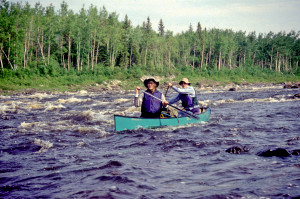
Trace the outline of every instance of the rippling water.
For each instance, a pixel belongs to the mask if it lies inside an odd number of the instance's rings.
[[[293,155],[284,158],[257,156],[259,152],[269,149],[282,148],[291,151],[300,148],[300,100],[292,98],[300,89],[285,89],[277,85],[266,87],[241,87],[238,91],[230,92],[227,88],[199,90],[199,100],[212,108],[212,115],[209,123],[152,130],[142,130],[114,132],[113,114],[139,115],[139,109],[134,107],[132,100],[134,91],[91,93],[84,91],[73,93],[37,93],[29,95],[0,96],[0,135],[2,141],[0,145],[0,198],[203,198],[291,198],[300,196],[300,167],[299,156]],[[249,150],[240,154],[229,154],[225,150],[233,146],[245,147]],[[169,97],[175,93],[169,93]]]

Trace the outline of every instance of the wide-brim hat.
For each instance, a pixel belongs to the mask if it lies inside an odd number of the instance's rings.
[[[182,78],[180,82],[179,83],[181,86],[182,82],[184,82],[190,85],[191,84],[187,78]]]
[[[159,82],[156,81],[152,78],[148,78],[150,79],[145,79],[144,82],[145,87],[147,87],[147,85],[149,81],[153,81],[157,86],[158,87],[159,86]]]

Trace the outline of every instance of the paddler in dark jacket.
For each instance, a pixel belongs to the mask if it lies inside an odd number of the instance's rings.
[[[182,104],[182,106],[185,110],[190,112],[194,114],[199,114],[200,112],[198,102],[196,95],[195,89],[191,86],[189,85],[191,84],[187,78],[182,78],[182,79],[179,83],[179,84],[181,87],[182,88],[177,88],[177,87],[172,85],[172,83],[168,83],[168,86],[178,93],[175,97],[169,100],[169,104],[173,104],[180,100],[181,100]]]
[[[140,107],[141,105],[141,117],[148,118],[156,118],[160,117],[162,109],[164,104],[167,104],[165,97],[161,92],[157,90],[158,85],[159,87],[159,82],[156,81],[152,78],[144,80],[144,84],[147,89],[145,92],[146,92],[162,100],[163,101],[160,101],[156,99],[149,95],[148,95],[143,92],[139,94],[139,92],[141,89],[141,87],[136,87],[135,92],[136,90],[135,100],[134,98],[134,103],[136,107]]]

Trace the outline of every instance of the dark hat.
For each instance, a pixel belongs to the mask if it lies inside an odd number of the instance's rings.
[[[150,79],[145,79],[144,82],[145,87],[147,87],[147,85],[149,81],[153,81],[157,86],[158,87],[159,86],[159,82],[156,81],[152,78],[148,78]]]

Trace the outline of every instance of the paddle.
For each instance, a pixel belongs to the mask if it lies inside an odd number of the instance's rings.
[[[165,96],[166,98],[168,91],[169,87],[168,85],[166,92],[165,91]]]
[[[182,112],[188,116],[198,120],[199,119],[201,119],[199,117],[186,111],[182,110],[179,108],[175,106],[169,104],[169,106],[170,106]],[[162,102],[163,100],[160,99],[156,97],[149,93],[141,91],[143,92],[143,93],[148,95]]]

